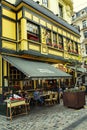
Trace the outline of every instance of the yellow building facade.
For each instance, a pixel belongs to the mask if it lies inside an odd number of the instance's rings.
[[[11,61],[11,64],[9,59],[9,62],[3,58],[3,55],[7,56],[11,56],[36,61],[40,61],[51,64],[56,64],[60,63],[65,64],[68,62],[68,59],[72,59],[78,61],[82,60],[81,59],[80,51],[80,36],[78,31],[66,22],[57,17],[56,15],[51,12],[47,9],[46,9],[35,2],[31,0],[27,1],[28,0],[21,0],[14,3],[12,3],[8,0],[2,0],[0,8],[1,25],[0,28],[0,79],[0,93],[4,92],[3,91],[3,87],[9,87],[12,80],[12,86],[15,85],[15,81],[18,81],[18,83],[22,88],[23,86],[22,82],[23,74],[14,67],[13,66]]]

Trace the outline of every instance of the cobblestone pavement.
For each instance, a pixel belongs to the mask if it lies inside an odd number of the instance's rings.
[[[60,104],[55,104],[57,105],[46,107],[48,106],[35,107],[33,110],[31,107],[30,113],[27,115],[18,116],[14,118],[13,119],[12,121],[8,120],[7,119],[5,116],[1,116],[0,114],[0,130],[87,130],[87,102],[84,108],[77,110],[71,109],[63,106],[63,105],[62,101]]]

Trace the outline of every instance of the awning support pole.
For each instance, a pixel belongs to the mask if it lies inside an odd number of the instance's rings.
[[[34,89],[36,89],[36,80],[34,80]]]

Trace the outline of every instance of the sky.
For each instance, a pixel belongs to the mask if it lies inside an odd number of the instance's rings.
[[[73,0],[74,6],[74,11],[76,11],[76,12],[85,7],[87,7],[87,0]]]

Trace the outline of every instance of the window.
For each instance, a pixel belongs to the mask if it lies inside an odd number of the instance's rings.
[[[87,53],[87,45],[85,45],[86,55]]]
[[[63,36],[61,35],[58,36],[59,42],[59,46],[58,47],[59,49],[63,49]]]
[[[75,53],[78,54],[78,43],[75,42]]]
[[[57,35],[54,31],[53,34],[53,45],[56,49],[58,47],[57,42]]]
[[[84,38],[87,38],[87,31],[84,31]]]
[[[42,4],[46,7],[48,7],[48,0],[42,0]]]
[[[52,46],[51,37],[51,31],[50,30],[46,30],[46,44],[50,46]]]
[[[19,31],[18,29],[19,33],[19,40],[21,40],[21,23],[20,20],[18,26],[19,24]]]
[[[82,21],[83,28],[87,27],[87,23],[85,19],[84,21]]]
[[[82,10],[81,13],[82,15],[85,14],[85,10]]]
[[[59,6],[59,13],[60,17],[64,18],[63,17],[63,7],[60,3]]]
[[[10,65],[9,72],[9,85],[12,85],[8,87],[12,87],[12,86],[16,85],[20,86],[20,80],[24,79],[25,77],[25,75],[20,71],[14,67],[15,66]],[[17,83],[16,84],[16,82],[17,82]],[[18,86],[18,88],[19,88],[19,87]]]
[[[34,24],[30,22],[27,22],[27,39],[35,41],[37,41],[38,43],[39,39],[39,26]]]
[[[71,40],[67,39],[67,48],[68,52],[72,52],[72,44]]]
[[[72,17],[72,20],[75,20],[76,16],[76,15],[75,13]]]

